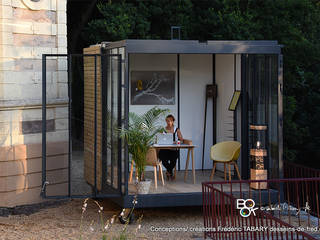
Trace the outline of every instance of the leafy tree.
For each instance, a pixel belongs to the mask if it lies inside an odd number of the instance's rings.
[[[125,1],[116,1],[100,2],[97,6],[103,17],[90,22],[85,32],[88,40],[88,44],[104,41],[112,41],[126,39],[170,39],[170,26],[177,25],[182,27],[182,39],[217,40],[277,40],[283,45],[284,65],[284,132],[285,158],[293,161],[300,161],[315,166],[315,162],[319,162],[318,166],[320,169],[320,161],[313,161],[320,158],[320,126],[318,122],[320,116],[320,0],[222,0],[209,1],[187,0],[173,0]]]

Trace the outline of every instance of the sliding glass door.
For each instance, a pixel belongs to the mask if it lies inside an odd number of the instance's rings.
[[[279,123],[282,119],[279,114],[282,109],[282,96],[278,96],[282,94],[279,90],[279,86],[282,80],[282,67],[279,60],[281,55],[267,55],[245,54],[242,57],[242,91],[243,95],[242,108],[242,137],[243,142],[242,155],[242,174],[245,178],[249,178],[249,169],[267,170],[268,178],[278,178],[281,165],[279,161],[281,156],[278,152],[282,152],[280,137],[282,138],[282,127]]]

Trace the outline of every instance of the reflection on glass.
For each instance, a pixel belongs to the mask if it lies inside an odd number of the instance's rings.
[[[247,76],[248,96],[249,138],[249,146],[251,158],[251,168],[258,169],[268,169],[268,178],[274,178],[278,176],[278,137],[277,118],[278,114],[277,107],[277,83],[278,79],[277,70],[277,55],[248,55],[247,61]],[[254,154],[259,156],[259,157],[252,155]],[[257,152],[259,149],[259,154]]]

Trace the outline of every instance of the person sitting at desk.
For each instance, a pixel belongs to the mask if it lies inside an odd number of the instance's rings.
[[[167,170],[166,174],[168,181],[171,177],[171,180],[174,180],[175,176],[173,174],[173,170],[176,164],[176,161],[180,152],[177,150],[165,149],[161,149],[159,152],[159,157],[162,162],[162,163]],[[174,122],[175,120],[174,116],[170,114],[165,118],[167,125],[165,128],[166,133],[173,133],[173,141],[175,144],[177,140],[183,141],[183,138],[180,129],[174,126]]]

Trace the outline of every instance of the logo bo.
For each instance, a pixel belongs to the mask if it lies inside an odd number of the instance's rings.
[[[255,217],[256,216],[255,211],[259,208],[254,208],[255,204],[254,200],[250,199],[245,199],[247,200],[241,199],[237,199],[237,209],[240,209],[240,215],[243,217],[249,217],[251,214],[252,211]]]

